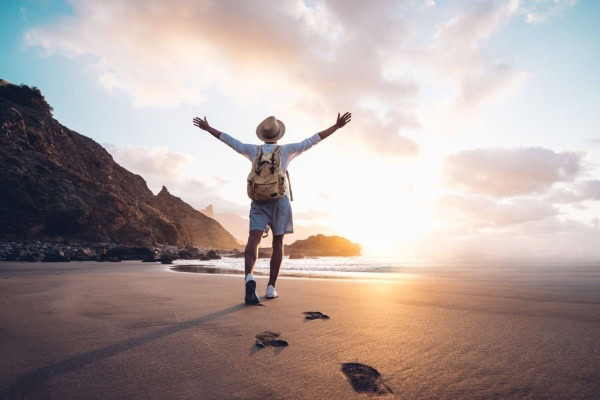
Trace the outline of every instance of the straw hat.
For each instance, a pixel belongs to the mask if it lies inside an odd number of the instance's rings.
[[[282,138],[285,133],[285,126],[282,121],[278,120],[273,116],[269,116],[257,126],[256,133],[259,139],[265,142],[275,142]]]

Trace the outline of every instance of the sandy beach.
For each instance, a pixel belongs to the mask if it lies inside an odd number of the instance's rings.
[[[370,396],[356,392],[340,368],[345,363],[362,363],[377,369],[391,393],[382,395],[404,398],[594,398],[600,391],[600,295],[595,284],[535,285],[535,280],[509,279],[497,274],[479,275],[471,280],[446,274],[426,274],[383,281],[372,280],[280,278],[277,286],[281,297],[263,301],[264,306],[244,306],[241,276],[174,272],[164,265],[133,262],[115,263],[77,262],[65,263],[0,263],[0,398],[40,398],[59,399],[82,398],[325,398],[332,399]],[[254,336],[265,331],[279,332],[287,347],[257,347]],[[303,312],[319,311],[328,315],[330,319],[307,320]],[[258,278],[259,294],[264,294],[265,278]]]

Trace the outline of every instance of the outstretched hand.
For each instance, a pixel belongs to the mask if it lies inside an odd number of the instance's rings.
[[[339,129],[340,128],[344,127],[345,125],[351,121],[351,113],[349,112],[347,112],[341,116],[339,112],[338,114],[335,126]]]
[[[207,131],[210,127],[210,126],[205,116],[204,119],[203,119],[196,117],[193,120],[193,124],[199,128]]]
[[[330,127],[323,131],[318,133],[319,137],[320,135],[321,140],[323,140],[328,137],[339,129],[345,126],[345,125],[351,121],[351,112],[347,112],[342,115],[341,117],[339,112],[338,112],[336,123]]]

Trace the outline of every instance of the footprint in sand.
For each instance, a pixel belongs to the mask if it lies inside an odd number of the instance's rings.
[[[378,371],[374,368],[364,364],[358,363],[344,363],[341,368],[342,371],[355,391],[361,393],[369,393],[382,395],[389,393],[393,393],[390,387],[386,384]]]
[[[257,346],[262,348],[269,347],[284,347],[288,346],[288,342],[284,340],[278,338],[280,337],[280,333],[267,331],[256,335],[255,337]]]
[[[317,311],[310,311],[308,312],[304,312],[305,318],[309,320],[320,319],[327,319],[331,318],[329,316]]]

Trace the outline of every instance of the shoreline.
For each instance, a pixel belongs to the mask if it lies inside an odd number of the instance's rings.
[[[287,271],[282,269],[278,275],[278,279],[327,279],[377,281],[400,280],[407,279],[412,276],[416,276],[418,274],[405,273],[355,272],[321,271]],[[245,274],[243,267],[239,269],[198,264],[174,264],[167,267],[169,272],[189,274],[223,275],[240,277]],[[265,278],[269,278],[269,271],[255,269],[252,274],[256,277]]]

